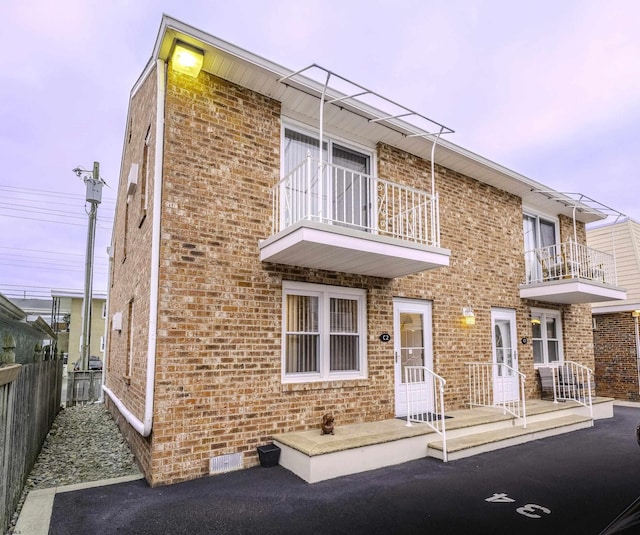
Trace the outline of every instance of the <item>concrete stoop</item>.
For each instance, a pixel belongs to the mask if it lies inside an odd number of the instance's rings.
[[[547,420],[530,423],[525,427],[518,425],[497,430],[470,434],[456,438],[447,439],[447,448],[448,460],[451,461],[532,441],[578,430],[593,426],[593,420],[588,416],[570,415],[569,416],[555,417]],[[443,440],[428,443],[428,455],[443,460]]]
[[[281,434],[273,437],[273,442],[281,448],[280,465],[294,473],[307,482],[312,483],[393,465],[430,456],[443,460],[443,438],[424,423],[408,426],[404,420],[395,419],[341,426],[336,426],[334,435],[321,435],[319,429]],[[446,419],[448,460],[450,461],[557,435],[591,427],[596,419],[613,417],[613,399],[599,398],[593,403],[593,419],[587,409],[574,402],[555,403],[538,401],[528,402],[526,427],[517,419],[497,408],[482,408],[454,411],[446,414],[453,417]]]

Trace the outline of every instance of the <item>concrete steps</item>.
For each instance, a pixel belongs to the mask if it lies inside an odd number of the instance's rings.
[[[480,432],[474,432],[454,438],[447,437],[447,446],[448,460],[451,461],[525,443],[531,441],[566,433],[593,426],[593,420],[589,417],[577,415],[567,415],[534,422],[528,422],[526,428],[521,425],[517,425],[510,427],[504,427],[496,430]],[[428,455],[443,460],[443,440],[428,443]]]
[[[384,467],[430,456],[443,460],[442,438],[425,424],[406,425],[405,421],[397,419],[340,426],[338,421],[334,435],[321,435],[319,429],[281,434],[273,437],[273,442],[281,448],[280,464],[310,483]],[[609,398],[596,398],[593,405],[593,419],[589,410],[575,402],[556,403],[538,400],[527,401],[527,426],[523,427],[522,422],[498,408],[479,408],[447,412],[446,427],[448,460],[451,461],[556,435],[591,427],[594,420],[613,417],[613,400]]]

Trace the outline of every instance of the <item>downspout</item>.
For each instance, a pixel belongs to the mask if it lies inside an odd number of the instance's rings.
[[[150,288],[149,326],[144,415],[143,420],[138,419],[110,389],[103,385],[103,389],[109,396],[130,425],[143,437],[147,437],[151,434],[154,404],[155,366],[157,339],[158,293],[159,283],[160,239],[161,203],[163,172],[163,147],[165,100],[165,88],[166,66],[163,60],[156,59],[157,77],[156,140],[154,167],[155,172],[152,229]]]
[[[331,74],[327,72],[327,76],[321,96],[319,114],[319,134],[318,169],[319,199],[320,204],[319,209],[319,215],[322,222],[325,215],[323,212],[323,191],[324,187],[323,158],[323,145],[324,125],[323,127],[324,119],[324,111],[325,97]],[[328,153],[328,162],[330,157]],[[312,215],[310,211],[308,215]]]
[[[431,152],[431,194],[433,206],[431,212],[431,222],[432,244],[437,247],[440,247],[439,238],[439,213],[437,216],[435,209],[437,205],[435,199],[436,199],[435,186],[435,165],[434,161],[435,157],[435,149],[440,136],[441,136],[444,127],[441,127],[433,142]],[[438,227],[436,230],[436,223],[438,223]]]

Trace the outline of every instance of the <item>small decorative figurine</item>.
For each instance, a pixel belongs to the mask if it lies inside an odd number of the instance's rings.
[[[321,435],[329,434],[334,435],[334,418],[332,414],[328,413],[323,415],[322,419],[321,428]]]

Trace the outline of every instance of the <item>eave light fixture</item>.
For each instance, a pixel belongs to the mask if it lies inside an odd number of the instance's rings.
[[[463,321],[464,325],[469,326],[475,325],[475,316],[473,311],[471,307],[464,307],[463,310]]]
[[[639,318],[640,316],[640,310],[636,310],[632,311],[632,317]]]
[[[200,49],[180,41],[176,41],[172,55],[172,68],[176,71],[193,77],[197,77],[202,69],[204,57],[204,52]]]

